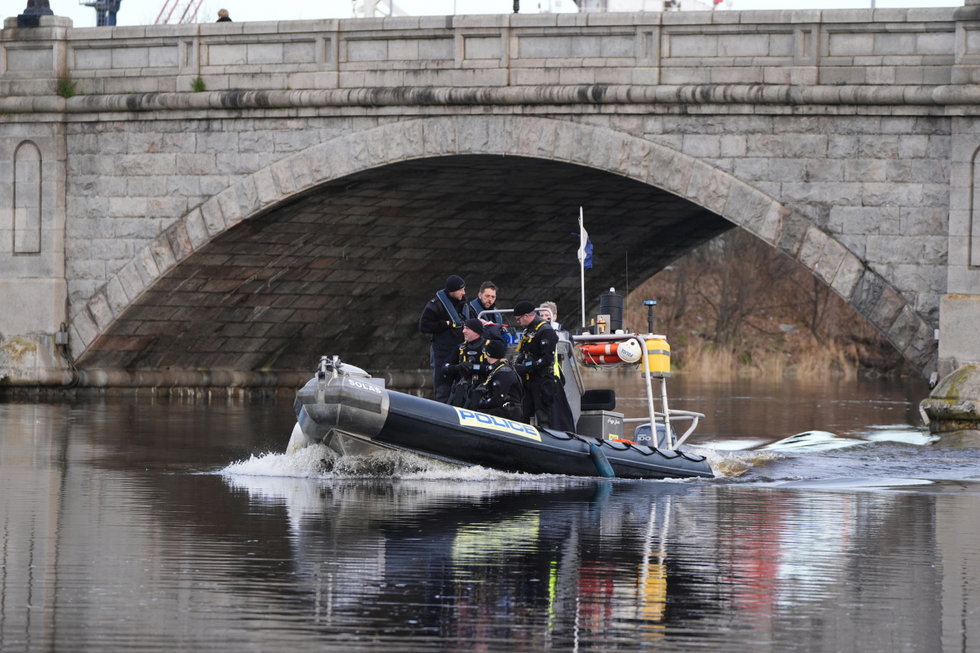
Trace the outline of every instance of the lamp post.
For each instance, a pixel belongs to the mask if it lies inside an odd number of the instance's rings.
[[[27,6],[22,14],[18,16],[18,27],[39,27],[40,23],[40,16],[54,15],[49,5],[49,0],[27,0]]]

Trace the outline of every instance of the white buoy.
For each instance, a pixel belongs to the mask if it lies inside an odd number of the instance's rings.
[[[619,343],[616,353],[623,362],[628,363],[635,363],[641,361],[642,350],[641,346],[635,338],[631,338],[623,342]]]

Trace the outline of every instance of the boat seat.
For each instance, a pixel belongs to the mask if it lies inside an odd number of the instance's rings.
[[[616,407],[616,399],[614,390],[610,389],[591,389],[583,393],[581,397],[581,411],[613,411]]]

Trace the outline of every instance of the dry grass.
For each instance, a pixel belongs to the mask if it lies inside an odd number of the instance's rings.
[[[752,351],[722,348],[698,338],[686,347],[675,349],[672,368],[678,373],[703,379],[720,380],[749,377],[754,378],[772,378],[795,377],[818,379],[855,379],[862,371],[854,357],[848,355],[844,348],[834,342],[805,349],[797,348],[795,357],[791,352],[760,349]]]
[[[735,230],[694,251],[642,284],[627,299],[625,318],[627,326],[646,331],[646,310],[641,303],[647,299],[658,299],[654,332],[666,334],[672,349],[672,368],[682,374],[698,378],[721,380],[744,377],[835,379],[853,379],[860,375],[871,376],[906,374],[911,371],[902,357],[866,319],[798,264],[765,244]]]

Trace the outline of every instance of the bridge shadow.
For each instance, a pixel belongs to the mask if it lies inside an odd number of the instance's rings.
[[[520,157],[478,154],[447,156],[399,162],[330,181],[223,232],[175,266],[129,306],[88,348],[79,363],[89,367],[132,370],[223,368],[242,370],[309,370],[321,354],[337,354],[358,366],[378,370],[412,370],[428,367],[428,339],[417,332],[420,309],[450,274],[461,274],[468,283],[467,293],[472,299],[482,281],[491,280],[499,286],[499,306],[509,307],[521,299],[557,302],[564,324],[580,323],[577,218],[581,205],[595,252],[595,268],[586,273],[588,312],[610,286],[624,293],[697,246],[736,226],[717,214],[669,192],[623,176],[569,163]]]

